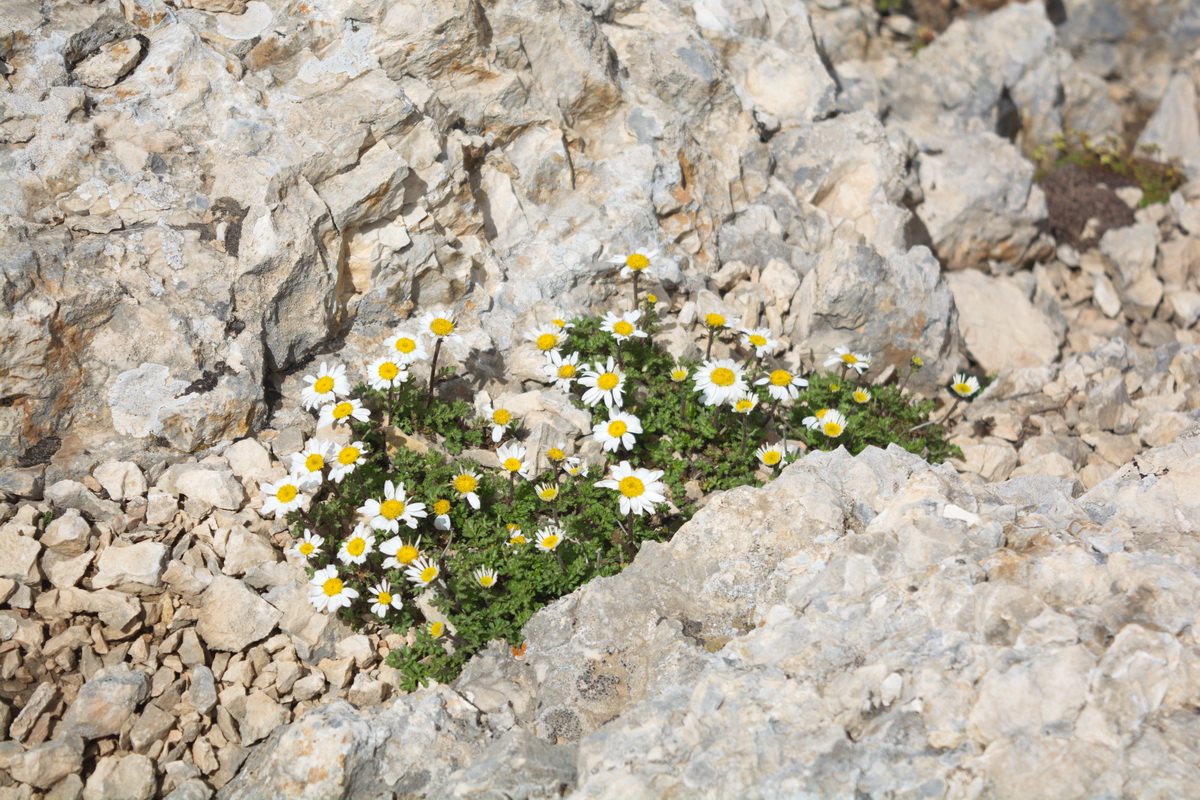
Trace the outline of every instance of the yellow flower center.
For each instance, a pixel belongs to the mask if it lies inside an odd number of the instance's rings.
[[[434,622],[430,624],[429,631],[432,638],[440,638],[444,631],[444,624],[440,622]]]
[[[481,586],[485,588],[489,587],[493,584],[495,579],[489,575],[479,575],[478,581]]]
[[[504,469],[511,472],[518,472],[522,467],[522,463],[519,459],[512,457],[505,460],[503,464]]]
[[[443,337],[448,336],[453,332],[455,327],[453,321],[440,317],[432,320],[430,324],[430,329],[436,336]]]
[[[725,326],[726,320],[721,314],[711,313],[706,315],[705,320],[705,324],[710,327],[719,328]]]
[[[419,557],[419,552],[416,546],[404,544],[398,550],[396,556],[397,561],[404,565],[409,565]]]
[[[520,529],[518,524],[513,523],[508,523],[506,526],[507,531],[511,534],[516,533],[520,533]]]
[[[298,549],[301,554],[307,556],[312,554],[315,550],[315,545],[309,542],[304,542],[299,545]]]
[[[356,537],[348,541],[346,549],[348,554],[355,557],[362,555],[366,546],[366,542],[362,538]]]
[[[714,384],[724,387],[732,386],[736,380],[736,375],[731,369],[720,367],[712,371],[711,380]]]
[[[382,592],[377,595],[377,602],[381,605],[386,606],[391,604],[392,600],[392,595],[387,592]]]
[[[676,370],[671,373],[671,379],[676,382],[683,382],[687,377],[687,370]]]
[[[841,425],[835,422],[828,422],[823,425],[823,431],[827,437],[834,438],[839,437],[843,429]]]
[[[628,256],[625,261],[625,266],[632,270],[638,271],[643,270],[649,266],[649,260],[644,254],[635,253]]]
[[[835,392],[840,390],[840,384],[835,383],[831,383],[829,387],[831,391],[835,391]]]
[[[569,379],[574,377],[577,371],[575,366],[568,363],[559,365],[557,376],[562,379]]]
[[[769,450],[763,453],[762,460],[766,465],[771,466],[778,464],[781,459],[781,452],[774,450]]]
[[[380,504],[380,515],[389,520],[395,520],[403,514],[405,509],[405,503],[401,501],[393,499],[389,499]]]
[[[559,541],[559,537],[556,535],[551,535],[543,538],[541,541],[541,545],[546,549],[553,550],[557,545]]]
[[[436,566],[430,566],[421,571],[420,576],[420,582],[427,584],[433,581],[437,577],[438,571]]]
[[[971,393],[971,388],[968,384],[964,383],[957,383],[954,387],[955,391],[961,395],[966,395]]]
[[[327,376],[322,376],[315,381],[313,385],[314,391],[319,394],[326,394],[332,391],[334,384],[334,378]]]
[[[436,515],[443,515],[448,513],[451,507],[450,502],[444,499],[438,499],[433,505],[433,510]]]
[[[623,336],[630,336],[634,330],[633,325],[624,320],[620,320],[613,324],[613,333]]]
[[[555,349],[558,345],[558,337],[553,334],[545,333],[538,336],[535,343],[538,349],[544,351],[549,351]]]
[[[311,472],[320,471],[324,466],[324,458],[320,453],[315,453],[308,456],[305,461],[306,468]]]
[[[347,446],[340,451],[338,457],[339,463],[347,466],[356,462],[360,455],[359,449],[352,446]]]
[[[620,420],[615,420],[610,422],[607,429],[609,436],[616,438],[622,436],[627,432],[628,428],[627,424]]]
[[[553,487],[544,488],[540,494],[541,499],[548,501],[553,499],[557,496],[558,490]]]
[[[455,490],[462,494],[467,494],[475,491],[477,487],[477,481],[473,476],[466,474],[461,474],[456,476],[453,482]]]
[[[842,361],[847,364],[854,364],[859,362],[859,360],[853,353],[847,353],[841,356]]]
[[[856,390],[853,394],[854,400],[859,403],[863,403],[867,402],[870,398],[869,394],[865,392],[860,390]]]
[[[562,461],[565,457],[565,453],[560,448],[552,447],[547,452],[547,457],[553,461]]]
[[[298,493],[298,489],[293,485],[289,484],[285,484],[276,491],[276,499],[281,503],[288,503],[294,500]]]
[[[654,294],[651,293],[646,295],[646,301],[652,305],[657,303],[659,298]]]
[[[821,420],[825,416],[829,409],[819,409],[814,412],[814,416]]]
[[[615,373],[609,372],[605,372],[598,377],[597,382],[597,387],[605,391],[609,391],[615,388],[619,382],[619,378]]]
[[[351,415],[354,409],[353,403],[346,401],[336,404],[333,410],[332,415],[335,420],[341,420]]]
[[[619,484],[619,490],[626,498],[633,498],[642,495],[645,491],[645,486],[642,480],[634,476],[629,476],[622,479]]]
[[[753,346],[758,347],[764,347],[767,343],[767,339],[761,335],[753,334],[749,336],[749,341]]]
[[[522,534],[518,534],[510,537],[509,543],[515,545],[523,545],[527,543],[526,539]]]
[[[556,318],[556,319],[551,320],[552,324],[560,328],[565,328],[566,324],[565,320]]]
[[[378,373],[379,377],[385,380],[390,381],[396,378],[400,371],[398,366],[392,362],[383,362],[378,369]]]
[[[492,419],[494,424],[504,426],[511,422],[512,418],[512,414],[508,411],[504,409],[497,409],[493,411]]]
[[[772,385],[782,387],[789,386],[792,382],[792,376],[786,371],[781,369],[777,369],[770,374],[769,379]]]
[[[754,401],[752,400],[743,398],[738,400],[735,405],[735,410],[740,413],[749,413],[754,407]]]
[[[407,337],[399,337],[394,344],[397,351],[407,354],[414,352],[416,348],[416,341]]]
[[[341,579],[334,577],[326,580],[322,585],[323,591],[326,596],[332,597],[341,593],[343,589],[343,582]]]

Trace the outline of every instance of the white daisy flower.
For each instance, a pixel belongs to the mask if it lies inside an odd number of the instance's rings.
[[[802,421],[803,425],[810,430],[817,430],[825,416],[829,413],[829,409],[822,408],[814,411],[812,415],[805,417]]]
[[[400,363],[404,366],[410,365],[416,362],[428,359],[429,355],[423,344],[423,337],[407,329],[402,329],[386,341],[386,345]]]
[[[556,351],[566,342],[567,336],[563,328],[552,323],[546,325],[542,325],[526,333],[526,339],[532,342],[536,348],[543,353],[548,354]]]
[[[462,337],[456,332],[457,326],[457,317],[450,309],[439,309],[427,312],[420,317],[419,326],[423,333],[443,340]]]
[[[746,391],[748,387],[744,377],[744,371],[741,365],[731,359],[719,359],[705,362],[697,371],[696,382],[696,391],[703,392],[703,404],[711,406],[727,403]]]
[[[384,500],[369,499],[358,509],[358,513],[366,518],[367,523],[373,528],[397,533],[401,522],[414,529],[417,527],[417,518],[425,518],[427,514],[424,503],[408,502],[403,482],[393,485],[392,481],[386,481],[384,489]]]
[[[625,383],[625,373],[618,369],[614,360],[610,355],[606,364],[597,362],[592,369],[587,370],[579,381],[582,386],[589,387],[583,396],[583,402],[589,406],[593,406],[602,401],[610,407],[620,408],[623,403],[623,394]]]
[[[852,393],[852,397],[855,403],[864,404],[868,402],[872,399],[872,395],[868,390],[861,388],[856,388]]]
[[[737,326],[740,322],[740,318],[732,317],[728,318],[718,313],[713,312],[705,315],[703,322],[706,327],[718,330]]]
[[[472,576],[476,583],[481,587],[485,589],[490,589],[495,586],[498,578],[497,573],[494,569],[487,567],[481,567],[473,571]]]
[[[331,461],[330,477],[335,483],[339,483],[348,475],[355,471],[358,466],[365,462],[365,444],[361,441],[356,441],[337,448]]]
[[[565,537],[565,532],[562,527],[555,525],[550,525],[538,530],[537,535],[536,545],[538,549],[544,552],[553,552],[561,543]]]
[[[564,332],[568,329],[575,327],[574,323],[568,321],[562,312],[556,312],[554,316],[550,321],[553,326],[559,330]]]
[[[472,508],[478,510],[480,506],[480,501],[476,491],[479,486],[480,476],[471,470],[465,468],[451,480],[450,484],[455,491],[470,504]]]
[[[546,452],[547,459],[554,463],[558,463],[564,461],[567,457],[565,452],[566,442],[559,442],[559,443],[549,448]]]
[[[630,278],[635,274],[648,275],[650,270],[652,260],[658,255],[658,249],[641,252],[636,252],[618,256],[608,259],[606,263],[621,265],[620,276]]]
[[[564,470],[573,477],[586,477],[588,473],[588,465],[579,457],[571,457],[564,462]]]
[[[963,373],[959,373],[954,376],[954,381],[951,387],[953,391],[961,397],[970,397],[980,390],[980,385],[977,378]]]
[[[406,576],[409,581],[421,586],[427,586],[435,580],[438,576],[440,571],[436,563],[427,557],[422,556],[409,566],[406,570]]]
[[[441,638],[445,632],[445,623],[438,621],[429,622],[428,631],[430,636],[434,639]]]
[[[733,399],[731,403],[732,410],[736,413],[744,415],[749,415],[757,406],[759,399],[757,395],[751,392],[747,392]]]
[[[514,548],[527,544],[527,540],[519,526],[510,522],[507,526],[507,532],[509,536],[507,543]]]
[[[492,441],[496,443],[500,442],[509,426],[515,421],[513,414],[506,409],[495,407],[493,403],[487,402],[482,407],[482,413],[491,427]]]
[[[632,338],[644,338],[648,335],[635,325],[643,313],[639,309],[619,315],[613,312],[606,312],[602,320],[601,329],[613,335],[618,342],[625,342]]]
[[[620,493],[620,508],[622,514],[634,513],[641,515],[648,511],[652,512],[655,504],[665,502],[664,484],[659,480],[664,473],[660,469],[655,471],[632,467],[629,461],[623,461],[611,468],[611,478],[596,482],[597,487],[614,489]]]
[[[379,548],[380,552],[387,556],[382,565],[384,569],[403,569],[408,567],[420,557],[420,537],[413,543],[407,543],[397,536],[389,539],[381,544]]]
[[[547,362],[543,368],[543,373],[553,380],[557,388],[565,392],[569,392],[574,381],[578,378],[579,368],[578,363],[580,355],[578,352],[563,357],[558,351],[550,351],[547,355]]]
[[[621,447],[631,451],[636,441],[634,434],[641,434],[643,430],[638,417],[628,413],[615,410],[610,408],[609,420],[596,424],[593,428],[593,434],[602,445],[605,451],[615,452]]]
[[[515,441],[500,446],[496,452],[502,470],[508,473],[519,475],[527,480],[531,478],[534,466],[531,461],[526,460],[526,447]]]
[[[286,554],[298,557],[307,561],[310,556],[321,552],[322,548],[323,540],[315,535],[310,530],[305,528],[302,537],[296,541],[292,548],[286,550]]]
[[[798,398],[798,388],[808,387],[808,381],[783,369],[776,369],[766,376],[756,381],[756,385],[766,386],[769,394],[773,399],[780,402],[793,401]]]
[[[449,512],[451,508],[450,502],[445,499],[439,499],[433,503],[432,509],[435,515],[434,524],[436,529],[445,531],[449,531],[452,527]]]
[[[870,365],[869,358],[865,355],[854,353],[844,346],[835,347],[833,354],[828,357],[824,363],[824,367],[839,366],[844,366],[856,370],[860,375],[868,369]]]
[[[336,567],[329,566],[323,569],[316,570],[310,582],[309,597],[310,603],[319,611],[336,612],[339,608],[349,607],[352,601],[359,596],[358,591],[346,586],[338,576]]]
[[[360,523],[355,528],[348,539],[343,542],[337,554],[338,559],[345,565],[353,564],[358,565],[365,563],[366,559],[374,550],[375,538],[372,532]]]
[[[371,587],[370,590],[373,600],[371,611],[381,618],[385,617],[388,610],[392,608],[398,609],[402,608],[402,600],[399,594],[393,593],[389,580],[383,579],[377,584]]]
[[[398,358],[389,356],[378,359],[370,364],[368,368],[368,384],[377,391],[384,391],[397,388],[410,379],[411,373],[404,369],[404,365]]]
[[[784,455],[784,448],[782,443],[777,443],[774,445],[768,446],[764,444],[756,450],[755,454],[762,464],[773,468],[779,465],[783,461]]]
[[[770,355],[779,345],[779,341],[771,338],[770,328],[741,328],[743,345],[753,348],[757,357],[762,358]]]
[[[557,498],[559,491],[557,484],[551,483],[536,484],[536,492],[538,497],[545,502],[552,502]]]
[[[673,382],[682,383],[688,379],[689,375],[689,371],[685,368],[679,367],[672,371],[670,377]]]
[[[291,474],[276,482],[260,484],[260,491],[264,497],[264,502],[259,512],[264,518],[273,513],[276,519],[283,519],[289,512],[298,508],[302,505],[304,498],[303,492],[316,484],[309,475]]]
[[[345,365],[328,366],[326,362],[321,363],[316,375],[305,375],[304,380],[307,385],[301,391],[302,404],[305,409],[312,409],[321,405],[335,402],[337,397],[349,395],[351,389],[348,380],[345,376]]]
[[[292,473],[309,476],[318,483],[323,481],[323,468],[334,459],[334,444],[328,441],[314,438],[307,441],[303,450],[290,456]]]
[[[317,427],[320,428],[342,422],[348,423],[351,418],[365,423],[370,417],[370,411],[362,405],[361,401],[356,398],[349,398],[333,404],[327,405],[322,407],[318,418]]]
[[[818,429],[828,438],[837,438],[843,433],[846,423],[846,418],[839,412],[835,410],[829,410],[822,418]]]

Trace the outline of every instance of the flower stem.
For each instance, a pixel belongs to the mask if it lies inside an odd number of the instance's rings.
[[[741,458],[744,459],[746,454],[747,424],[748,422],[748,415],[743,414],[742,417],[742,429],[741,452]]]
[[[514,502],[515,498],[515,492],[516,472],[510,472],[510,488],[509,503],[510,507]]]
[[[426,407],[431,403],[437,378],[437,365],[443,340],[439,337],[436,341],[433,355],[431,361],[431,371],[429,385],[426,400]]]
[[[638,295],[640,272],[638,271],[633,271],[632,279],[633,295],[633,307],[636,311],[638,307]]]
[[[706,361],[710,360],[711,350],[712,344],[715,337],[716,329],[712,327],[709,327],[709,337],[708,342],[706,348],[705,357]]]

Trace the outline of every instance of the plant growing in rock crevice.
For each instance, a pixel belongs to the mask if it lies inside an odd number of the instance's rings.
[[[704,493],[767,481],[804,450],[844,446],[852,452],[895,443],[937,461],[953,453],[940,425],[928,420],[934,401],[915,401],[901,385],[868,386],[860,380],[870,358],[840,347],[824,364],[832,370],[806,378],[772,358],[779,345],[768,329],[738,328],[738,321],[713,313],[704,316],[706,359],[681,361],[661,347],[657,297],[635,295],[636,308],[595,318],[549,320],[526,337],[544,355],[546,380],[591,414],[591,435],[601,446],[603,462],[588,463],[573,453],[576,441],[558,443],[543,453],[530,453],[518,440],[522,422],[510,410],[488,402],[479,418],[465,401],[442,398],[436,383],[454,369],[432,363],[445,352],[441,344],[457,335],[458,320],[446,311],[429,314],[397,331],[352,390],[342,365],[323,365],[307,378],[301,400],[344,440],[312,439],[293,459],[290,476],[262,487],[265,513],[288,518],[297,541],[291,552],[313,568],[311,598],[317,609],[335,611],[355,626],[377,619],[408,636],[406,645],[393,651],[388,662],[402,671],[404,688],[455,677],[465,660],[495,638],[519,645],[522,626],[536,610],[594,577],[615,574],[635,556],[642,541],[667,539],[692,515]],[[623,261],[635,285],[651,264],[648,255],[632,254]],[[468,448],[493,448],[488,467],[463,454]],[[731,358],[708,358],[717,339],[730,344]],[[414,374],[428,362],[427,381]]]

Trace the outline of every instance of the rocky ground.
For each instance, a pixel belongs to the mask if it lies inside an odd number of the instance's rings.
[[[1200,11],[1194,2],[912,4],[897,14],[848,0],[422,0],[341,2],[111,0],[82,4],[13,2],[0,7],[0,299],[0,800],[42,798],[883,796],[1014,797],[1187,796],[1197,782],[1200,688],[1194,618],[1200,603],[1200,552],[1196,548],[1200,321]],[[499,645],[477,656],[457,683],[402,695],[383,658],[398,638],[353,632],[311,606],[283,524],[261,518],[258,483],[280,476],[315,424],[296,404],[304,370],[325,356],[356,364],[413,311],[444,303],[464,312],[464,337],[447,354],[470,373],[447,391],[521,397],[538,440],[588,431],[548,391],[522,332],[551,314],[606,310],[619,290],[606,258],[649,246],[665,254],[652,286],[676,316],[665,337],[682,353],[703,335],[696,315],[713,309],[770,327],[787,342],[783,362],[812,369],[815,356],[847,342],[875,358],[870,380],[888,381],[916,354],[927,361],[912,387],[941,396],[962,460],[935,467],[895,450],[810,455],[766,488],[718,495],[668,546],[649,545],[625,573],[589,585],[534,617],[522,657]],[[1066,129],[1159,145],[1189,179],[1166,203],[1139,207],[1141,188],[1070,171],[1037,184],[1032,151]],[[951,407],[941,386],[963,366],[997,378],[976,401]]]

